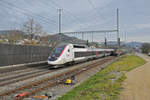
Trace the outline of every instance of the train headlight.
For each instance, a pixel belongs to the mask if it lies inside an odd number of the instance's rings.
[[[48,59],[50,61],[54,61],[58,59],[59,58],[55,56],[53,57],[54,56],[49,56]]]

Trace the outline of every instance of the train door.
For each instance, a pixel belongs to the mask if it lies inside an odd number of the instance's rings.
[[[69,62],[72,61],[73,61],[73,47],[71,46],[69,46],[67,53],[67,58]]]

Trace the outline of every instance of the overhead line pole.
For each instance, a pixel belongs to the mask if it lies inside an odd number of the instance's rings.
[[[105,48],[107,48],[107,38],[105,36]]]
[[[118,49],[120,49],[120,44],[119,31],[119,9],[117,7],[117,39],[118,45]]]
[[[62,9],[58,9],[59,15],[59,32],[60,42],[61,40],[61,15]]]
[[[92,33],[92,43],[93,41],[93,31]]]

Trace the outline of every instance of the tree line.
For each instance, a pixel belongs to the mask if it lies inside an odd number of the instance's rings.
[[[149,53],[150,51],[150,43],[143,43],[141,49],[143,53]]]

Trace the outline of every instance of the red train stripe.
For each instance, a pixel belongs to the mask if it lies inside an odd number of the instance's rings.
[[[59,58],[63,53],[66,47],[62,50],[62,51],[60,55],[59,54]]]

